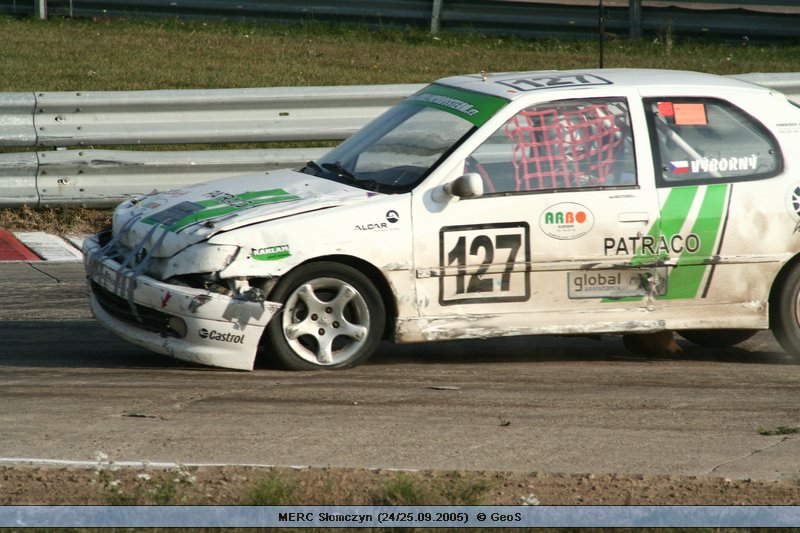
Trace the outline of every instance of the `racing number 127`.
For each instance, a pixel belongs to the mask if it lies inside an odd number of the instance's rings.
[[[527,266],[529,261],[528,236],[528,226],[525,222],[513,223],[444,227],[440,231],[440,245],[442,272],[440,280],[440,303],[447,304],[495,301],[523,301],[528,299],[529,289]],[[525,257],[520,257],[520,250]]]

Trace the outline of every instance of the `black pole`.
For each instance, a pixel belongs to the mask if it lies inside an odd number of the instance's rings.
[[[604,47],[605,25],[605,14],[604,9],[603,0],[599,0],[599,11],[598,15],[599,31],[599,67],[600,69],[604,68]]]

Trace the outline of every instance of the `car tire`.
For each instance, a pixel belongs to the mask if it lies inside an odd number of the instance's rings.
[[[691,342],[700,346],[720,348],[733,346],[749,339],[756,334],[759,330],[745,329],[713,329],[709,330],[686,330],[678,332],[682,337]]]
[[[271,293],[269,300],[281,303],[283,307],[268,324],[266,334],[267,349],[282,367],[292,370],[341,369],[356,366],[371,356],[382,338],[386,321],[386,314],[382,298],[372,282],[361,272],[349,266],[333,262],[318,262],[301,266],[285,275]]]
[[[795,265],[783,278],[779,285],[774,288],[770,301],[770,328],[781,347],[796,360],[800,361],[800,265]]]

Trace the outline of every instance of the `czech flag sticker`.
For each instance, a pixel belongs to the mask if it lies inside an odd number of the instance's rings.
[[[674,161],[670,162],[671,174],[684,174],[689,172],[689,162],[685,160],[681,161]]]

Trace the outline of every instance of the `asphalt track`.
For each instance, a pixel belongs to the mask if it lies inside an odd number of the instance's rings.
[[[21,459],[91,461],[101,451],[115,461],[177,462],[187,464],[243,464],[418,469],[466,469],[582,473],[698,475],[759,479],[800,479],[800,436],[784,429],[800,427],[800,366],[783,354],[769,333],[761,333],[739,347],[722,350],[701,349],[681,340],[685,351],[680,357],[653,359],[630,356],[618,338],[590,339],[535,337],[408,346],[383,345],[366,365],[348,371],[291,373],[272,370],[260,363],[254,372],[217,370],[183,364],[125,343],[98,326],[88,314],[81,263],[76,262],[0,263],[0,448],[0,463]]]

